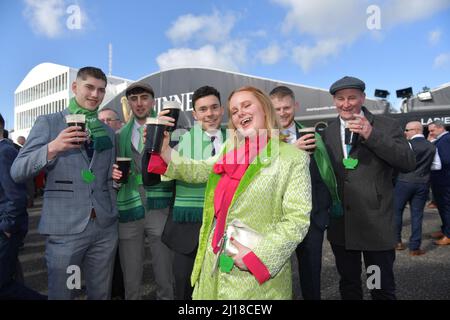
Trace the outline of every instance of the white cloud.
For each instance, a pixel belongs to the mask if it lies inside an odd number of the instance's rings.
[[[233,41],[218,47],[208,44],[198,49],[184,48],[177,48],[171,49],[157,57],[157,62],[161,70],[163,70],[180,67],[207,67],[235,71],[239,71],[239,66],[245,62],[246,52],[246,45],[240,41]]]
[[[431,31],[428,36],[429,43],[432,45],[435,45],[439,43],[442,34],[441,30],[437,29],[438,30]]]
[[[283,22],[282,27],[283,32],[287,33],[294,31],[302,35],[311,36],[314,45],[309,45],[301,44],[293,47],[292,52],[293,61],[301,67],[304,72],[308,72],[316,64],[326,62],[330,58],[338,55],[343,45],[352,43],[358,37],[367,30],[366,23],[367,15],[366,10],[367,4],[359,0],[343,0],[339,1],[327,0],[317,1],[295,0],[274,0],[272,1],[287,8],[287,14]]]
[[[365,11],[372,3],[367,0],[343,0],[339,1],[329,0],[314,1],[302,0],[271,0],[275,3],[286,8],[287,12],[282,25],[282,32],[287,33],[294,31],[313,42],[313,45],[301,44],[293,48],[292,52],[294,61],[305,71],[310,70],[315,64],[326,61],[330,58],[337,55],[344,45],[350,45],[360,37],[368,32],[377,39],[382,40],[384,31],[399,24],[412,22],[427,18],[441,11],[450,6],[450,0],[380,0],[377,5],[380,9],[380,29],[369,30],[367,26],[367,20],[373,16]]]
[[[264,64],[269,64],[269,65],[277,63],[280,59],[284,56],[283,51],[277,44],[273,44],[263,49],[257,53],[257,57],[259,61]]]
[[[293,49],[293,54],[292,54],[294,62],[300,66],[304,72],[308,72],[315,64],[322,63],[326,62],[329,57],[337,56],[341,49],[344,44],[342,41],[330,39],[328,40],[322,40],[318,42],[315,46],[298,46]]]
[[[430,0],[426,1],[420,0],[394,0],[386,2],[386,6],[382,6],[382,17],[388,27],[390,27],[402,23],[408,23],[420,20],[432,16],[432,15],[445,9],[450,6],[450,1],[446,0]]]
[[[192,41],[193,39],[198,42],[207,42],[214,43],[221,42],[228,38],[231,30],[234,26],[236,19],[233,14],[222,15],[216,11],[211,15],[195,16],[191,14],[180,16],[166,33],[170,40],[175,43],[186,43]]]
[[[232,13],[223,15],[216,11],[209,15],[195,16],[191,14],[179,16],[166,33],[168,37],[175,45],[175,47],[159,55],[156,60],[161,70],[179,67],[190,67],[194,66],[216,68],[234,71],[238,71],[240,66],[246,63],[247,51],[247,41],[243,39],[239,39],[231,37],[231,32],[235,24],[236,18]]]
[[[439,55],[434,59],[433,68],[438,69],[443,68],[450,65],[450,53],[443,53]]]
[[[62,33],[64,26],[64,22],[62,18],[65,14],[65,7],[64,0],[25,0],[25,9],[24,14],[31,26],[34,32],[38,34],[42,34],[50,38],[54,38],[58,36]]]
[[[307,34],[316,37],[321,37],[338,36],[352,39],[366,28],[366,8],[363,1],[357,0],[343,0],[339,1],[329,0],[314,1],[300,0],[272,0],[277,3],[287,8],[287,14],[282,25],[282,31],[287,32],[295,30],[302,34]]]

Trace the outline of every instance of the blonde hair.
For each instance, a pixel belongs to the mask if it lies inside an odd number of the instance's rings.
[[[244,86],[231,92],[229,96],[227,101],[228,107],[228,128],[232,130],[233,140],[237,142],[236,128],[232,121],[231,108],[230,101],[233,96],[237,93],[242,92],[250,92],[260,103],[264,113],[265,119],[265,129],[267,129],[268,137],[272,137],[272,135],[278,135],[278,131],[281,127],[277,116],[275,110],[269,97],[265,94],[259,89],[255,87],[249,86]]]

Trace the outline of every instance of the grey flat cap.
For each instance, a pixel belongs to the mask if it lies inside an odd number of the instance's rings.
[[[365,90],[365,83],[361,80],[357,78],[348,76],[345,76],[332,84],[329,90],[329,92],[333,95],[338,91],[342,89],[347,89],[352,88],[361,90],[363,93]]]
[[[135,89],[136,88],[141,88],[148,92],[154,97],[154,91],[152,87],[148,84],[143,82],[138,81],[131,84],[126,90],[125,95],[128,96],[131,90]]]

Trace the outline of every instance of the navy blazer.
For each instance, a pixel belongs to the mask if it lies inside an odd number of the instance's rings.
[[[13,233],[21,231],[27,232],[28,228],[27,199],[27,193],[25,184],[19,183],[15,183],[11,177],[10,170],[12,164],[18,153],[12,142],[6,139],[0,140],[0,233],[4,232]]]
[[[450,186],[450,133],[446,133],[437,140],[434,143],[438,151],[441,160],[442,166],[441,170],[435,170],[431,171],[431,181],[433,185],[440,186]]]

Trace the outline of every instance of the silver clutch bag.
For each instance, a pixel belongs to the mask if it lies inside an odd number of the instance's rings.
[[[262,238],[262,235],[245,224],[238,219],[233,219],[226,229],[226,240],[224,248],[224,251],[227,255],[232,256],[238,253],[237,248],[231,243],[230,239],[233,238],[240,243],[245,246],[253,250]]]

